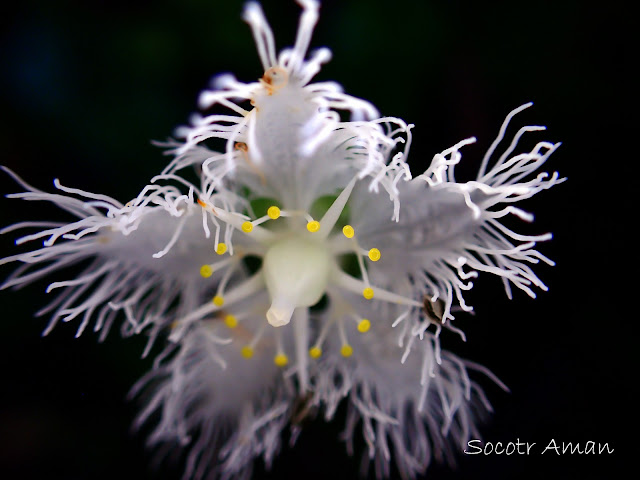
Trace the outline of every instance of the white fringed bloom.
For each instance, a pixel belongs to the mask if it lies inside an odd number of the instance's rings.
[[[510,297],[512,285],[535,297],[534,287],[546,289],[529,264],[552,262],[534,249],[551,235],[525,236],[506,228],[500,220],[509,213],[529,222],[533,216],[511,205],[563,181],[557,174],[536,173],[559,145],[541,141],[530,152],[516,153],[521,135],[544,127],[522,127],[508,146],[501,147],[509,121],[529,103],[511,112],[482,162],[476,180],[458,184],[453,175],[463,147],[476,139],[465,140],[435,156],[428,170],[413,179],[406,162],[413,127],[397,118],[381,117],[370,103],[344,94],[336,83],[309,83],[331,53],[325,48],[306,56],[319,11],[316,0],[300,0],[303,10],[294,46],[276,55],[274,37],[258,3],[248,3],[243,16],[252,30],[265,73],[258,82],[244,84],[227,75],[216,77],[213,89],[200,95],[200,107],[217,113],[195,116],[167,145],[174,159],[136,198],[124,205],[108,197],[56,185],[60,193],[52,194],[35,189],[8,171],[26,191],[9,197],[52,202],[78,218],[70,224],[25,222],[3,229],[44,228],[17,240],[18,244],[44,239],[44,247],[0,260],[23,263],[2,287],[20,287],[77,262],[90,261],[79,278],[53,282],[47,290],[63,289],[55,301],[39,313],[55,312],[45,334],[59,322],[81,317],[78,335],[92,322],[104,339],[119,312],[123,312],[122,334],[148,333],[151,342],[167,336],[168,348],[134,392],[149,400],[137,423],[161,416],[149,443],[190,445],[185,478],[248,476],[252,459],[262,457],[268,466],[279,447],[279,436],[300,399],[322,408],[329,419],[343,397],[350,403],[346,434],[350,441],[359,420],[379,476],[388,476],[391,451],[402,477],[411,478],[424,471],[432,457],[440,458],[475,432],[476,412],[490,409],[481,389],[468,378],[467,369],[488,371],[440,350],[439,339],[442,327],[464,334],[451,325],[454,309],[471,310],[462,297],[480,271],[500,276]],[[195,167],[199,178],[197,185],[180,175],[186,167]]]

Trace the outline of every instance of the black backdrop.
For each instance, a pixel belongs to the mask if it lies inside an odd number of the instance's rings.
[[[431,465],[428,478],[600,478],[618,473],[633,450],[632,427],[637,419],[630,391],[638,376],[631,373],[631,348],[626,344],[637,316],[629,313],[635,298],[624,290],[634,280],[633,199],[634,137],[631,132],[631,71],[625,62],[632,59],[630,13],[609,2],[564,1],[512,2],[326,0],[312,46],[330,46],[335,56],[318,78],[340,81],[347,92],[373,102],[383,114],[397,116],[416,124],[411,160],[415,172],[425,168],[432,155],[468,136],[477,135],[479,144],[466,148],[458,177],[471,177],[507,112],[531,99],[536,105],[516,119],[518,124],[547,124],[545,139],[564,142],[548,165],[570,179],[522,206],[536,213],[536,223],[523,229],[530,233],[554,232],[554,240],[540,249],[558,264],[536,270],[551,289],[533,301],[520,292],[509,302],[497,280],[482,275],[468,298],[477,315],[458,319],[469,340],[467,345],[450,338],[447,346],[461,355],[488,366],[512,389],[510,394],[486,385],[496,412],[482,432],[489,441],[526,441],[546,445],[549,441],[606,442],[616,451],[611,456],[460,456],[457,469]],[[50,189],[56,176],[65,184],[127,200],[165,165],[166,159],[148,140],[165,138],[194,111],[196,96],[215,72],[231,71],[246,82],[262,75],[249,30],[240,20],[241,2],[209,0],[123,2],[31,1],[3,8],[0,55],[1,161],[38,187]],[[48,338],[39,337],[47,321],[31,315],[46,299],[44,281],[18,291],[1,291],[0,474],[3,478],[130,479],[179,479],[181,469],[150,470],[143,437],[128,431],[137,406],[124,400],[128,388],[150,365],[139,359],[143,340],[111,337],[101,345],[90,331],[74,340],[76,324],[59,326]],[[356,478],[359,461],[348,458],[338,439],[339,425],[311,424],[293,450],[285,448],[270,473],[257,468],[255,478]],[[262,2],[280,46],[292,44],[299,10],[291,1]],[[0,225],[55,215],[52,209],[1,198]],[[11,235],[0,237],[0,257],[13,253]],[[1,194],[19,190],[6,176],[0,176]],[[3,278],[12,270],[2,267]]]

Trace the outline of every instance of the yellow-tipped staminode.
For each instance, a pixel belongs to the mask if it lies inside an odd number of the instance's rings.
[[[245,221],[241,226],[242,231],[246,233],[250,233],[253,229],[253,225],[251,222],[247,221]]]
[[[309,353],[310,356],[315,359],[319,358],[322,354],[322,350],[320,347],[316,346],[310,348]]]
[[[352,238],[355,234],[354,228],[350,225],[345,225],[342,230],[343,233],[345,237],[350,238]]]
[[[214,304],[215,305],[219,307],[223,306],[224,302],[224,300],[222,296],[217,295],[213,297],[212,301]]]
[[[342,356],[346,357],[350,357],[353,353],[353,349],[349,344],[345,344],[343,345],[342,346],[340,352]]]
[[[212,275],[213,271],[212,267],[209,265],[203,265],[200,269],[200,275],[204,278],[208,278]]]
[[[249,345],[247,345],[241,348],[241,354],[244,358],[249,359],[253,357],[254,352],[253,348]]]
[[[272,219],[276,219],[280,217],[281,212],[279,207],[275,206],[271,206],[267,211],[267,215]]]
[[[370,287],[368,287],[363,290],[363,297],[368,300],[372,299],[374,296],[374,292],[372,288]]]
[[[369,320],[367,319],[363,319],[358,323],[358,327],[357,327],[359,332],[363,333],[367,332],[370,328],[371,324]]]
[[[320,227],[320,222],[315,220],[314,220],[307,223],[307,230],[312,233],[319,231]]]
[[[381,254],[380,250],[376,248],[373,248],[369,250],[368,255],[370,260],[374,262],[376,262],[381,258]]]
[[[237,319],[234,315],[230,314],[229,314],[225,316],[224,321],[227,327],[230,328],[235,328],[237,325]]]
[[[219,243],[216,249],[216,253],[219,255],[223,255],[227,250],[227,248],[226,244],[221,242],[222,243]]]
[[[274,358],[274,362],[276,366],[282,367],[286,366],[288,363],[288,358],[286,354],[282,353],[278,353]]]

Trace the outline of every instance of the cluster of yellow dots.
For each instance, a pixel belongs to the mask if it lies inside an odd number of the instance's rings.
[[[279,367],[284,367],[289,363],[289,359],[287,355],[281,352],[278,352],[273,359],[275,365]],[[245,345],[240,350],[241,356],[247,359],[251,359],[254,355],[255,351],[253,345]],[[353,347],[345,342],[340,349],[340,353],[345,359],[353,355]],[[369,331],[371,324],[368,319],[361,319],[358,324],[357,328],[360,333],[365,333]],[[321,357],[323,352],[321,347],[318,344],[309,349],[309,356],[314,359],[317,359]],[[224,323],[230,328],[234,328],[238,325],[238,321],[234,315],[228,314],[224,318]]]
[[[204,278],[209,278],[213,274],[214,270],[212,265],[202,265],[200,269],[200,275]],[[215,250],[218,255],[222,255],[227,252],[227,247],[225,243],[219,242]]]
[[[266,215],[253,221],[248,220],[243,222],[240,227],[243,232],[248,234],[252,232],[254,228],[254,226],[259,225],[270,219],[275,220],[283,216],[290,216],[299,215],[299,212],[284,212],[278,207],[274,205],[268,208]],[[308,221],[305,228],[311,233],[315,233],[319,231],[321,226],[319,221],[315,220],[307,214],[306,216]]]
[[[381,253],[379,249],[375,248],[371,248],[368,252],[368,256],[371,261],[376,262],[381,259]],[[342,230],[343,234],[346,238],[352,239],[355,234],[354,228],[350,225],[345,225]]]
[[[219,266],[229,262],[226,261],[222,261],[216,264],[205,264],[200,267],[200,274],[203,278],[207,278],[211,277],[214,272],[214,266]],[[227,252],[227,247],[225,243],[219,242],[215,250],[218,255],[222,255]],[[224,302],[224,298],[220,295],[215,295],[212,300],[213,304],[219,307],[223,306]]]
[[[348,344],[343,344],[340,350],[341,355],[346,358],[350,357],[353,353],[353,347]],[[315,346],[309,349],[309,354],[311,358],[317,359],[321,357],[322,353],[322,349],[318,346]]]
[[[284,367],[288,364],[289,360],[287,355],[280,352],[275,355],[273,360],[275,365],[279,367]],[[241,355],[246,359],[251,359],[254,355],[254,348],[250,345],[246,345],[241,348]]]
[[[270,206],[266,216],[252,222],[248,221],[243,222],[240,229],[247,234],[253,231],[254,226],[270,219],[275,220],[281,217],[283,213],[278,206]],[[289,361],[288,356],[282,352],[278,352],[274,357],[274,364],[280,367],[286,366]],[[247,359],[251,359],[255,354],[253,345],[245,345],[240,350],[241,356]],[[237,327],[238,321],[236,317],[230,313],[224,316],[224,322],[227,327],[231,329]],[[357,329],[360,333],[365,333],[370,330],[371,324],[368,319],[362,319],[358,322]],[[321,226],[319,221],[313,219],[308,221],[306,228],[311,233],[315,233],[319,231]],[[375,248],[371,248],[367,253],[368,257],[371,261],[376,262],[381,259],[381,253],[379,249]],[[353,347],[345,342],[341,347],[340,352],[343,357],[347,358],[353,355]],[[318,344],[309,349],[309,357],[317,359],[322,356],[322,349]],[[200,270],[200,273],[203,278],[209,278],[213,273],[213,269],[212,265],[203,265]],[[355,236],[355,230],[351,225],[347,225],[341,230],[345,237],[350,239]],[[374,297],[374,290],[370,287],[366,287],[362,293],[364,298],[369,300]],[[223,296],[215,295],[211,301],[218,307],[222,307],[224,304]],[[227,246],[223,243],[219,243],[216,249],[217,255],[223,255],[227,250]]]
[[[241,230],[245,233],[250,233],[253,231],[254,225],[258,225],[269,219],[274,220],[279,219],[282,214],[280,208],[276,206],[270,206],[267,211],[267,215],[255,221],[247,221],[243,222],[241,226]]]
[[[362,251],[365,252],[371,261],[376,262],[381,259],[381,251],[377,248],[372,248],[367,251]],[[349,239],[354,239],[355,233],[354,228],[350,225],[345,225],[342,230],[344,236]],[[364,299],[371,300],[374,296],[374,290],[368,285],[362,292]]]
[[[366,319],[361,319],[358,323],[357,328],[360,333],[365,333],[369,331],[371,326],[370,320]],[[340,352],[342,356],[346,358],[350,357],[353,353],[353,347],[347,343],[344,343],[341,347]],[[316,359],[320,358],[322,354],[322,350],[319,345],[315,345],[309,349],[309,357]]]
[[[282,352],[278,352],[274,357],[273,361],[275,365],[279,367],[283,367],[287,365],[289,361],[288,356]],[[223,319],[224,323],[228,328],[233,329],[238,326],[238,320],[236,316],[232,314],[226,314]],[[249,344],[242,347],[240,351],[241,356],[246,359],[251,359],[254,355],[255,351],[253,345]]]

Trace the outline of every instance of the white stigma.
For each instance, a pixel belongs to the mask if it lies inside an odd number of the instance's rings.
[[[328,283],[332,262],[331,255],[324,244],[300,237],[290,237],[274,244],[266,253],[263,260],[263,266],[264,280],[272,302],[271,306],[266,314],[269,324],[275,327],[283,326],[289,323],[294,310],[299,307],[310,307],[319,301],[326,289]]]

